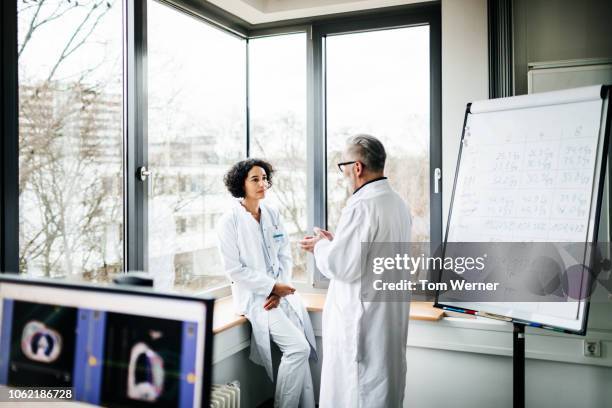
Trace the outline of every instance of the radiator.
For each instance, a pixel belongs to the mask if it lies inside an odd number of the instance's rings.
[[[240,383],[237,381],[233,381],[226,384],[213,384],[211,389],[210,408],[240,408]]]

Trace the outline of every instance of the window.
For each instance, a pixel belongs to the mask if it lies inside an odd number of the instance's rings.
[[[306,182],[307,172],[306,135],[306,33],[298,33],[249,40],[249,49],[250,156],[263,158],[271,162],[276,171],[273,181],[273,186],[266,200],[279,209],[286,229],[290,239],[294,266],[292,279],[305,281],[307,276],[305,252],[299,248],[298,242],[306,233],[307,224],[306,213]]]
[[[246,41],[210,25],[204,21],[157,2],[150,0],[148,4],[148,164],[153,173],[148,200],[148,239],[149,271],[165,284],[173,284],[178,290],[199,291],[227,283],[217,247],[214,225],[197,221],[225,211],[231,199],[223,183],[223,175],[232,164],[246,157]]]
[[[387,173],[394,187],[410,205],[414,220],[413,240],[438,240],[441,217],[441,196],[429,193],[430,168],[439,166],[440,32],[439,5],[407,8],[391,15],[384,12],[315,21],[308,29],[296,26],[275,28],[244,27],[238,22],[226,20],[228,30],[214,22],[220,15],[195,16],[178,2],[102,0],[13,0],[17,6],[17,33],[3,25],[3,42],[18,48],[17,62],[8,52],[2,59],[18,69],[18,135],[8,133],[6,147],[19,145],[18,163],[3,160],[3,203],[8,210],[19,207],[19,232],[3,223],[3,263],[27,275],[57,277],[78,274],[90,280],[107,281],[114,273],[144,266],[164,285],[187,291],[199,291],[227,285],[218,250],[215,227],[232,200],[223,183],[223,175],[232,164],[249,156],[269,160],[277,171],[268,202],[280,209],[291,243],[294,263],[293,280],[308,280],[307,256],[296,245],[311,224],[336,227],[340,212],[350,194],[335,167],[347,137],[356,133],[371,133],[383,140],[388,152]],[[135,176],[138,168],[146,165],[152,173],[145,188]],[[4,99],[14,99],[11,69],[4,78],[9,90]],[[8,129],[15,125],[10,109],[6,109]],[[146,115],[147,124],[138,122]]]
[[[327,225],[333,230],[337,225],[341,211],[351,193],[336,166],[348,137],[360,133],[368,133],[380,139],[385,146],[387,157],[385,172],[392,186],[410,206],[413,218],[412,241],[430,241],[430,98],[429,25],[327,36],[325,41],[326,75],[327,139]]]
[[[181,217],[177,217],[176,220],[176,233],[180,235],[180,234],[184,234],[187,230],[186,222],[185,218]]]
[[[120,187],[123,173],[122,152],[122,6],[121,0],[45,1],[20,1],[18,5],[19,178],[19,272],[30,275],[56,277],[81,273],[86,279],[107,279],[108,275],[123,268],[123,192]]]

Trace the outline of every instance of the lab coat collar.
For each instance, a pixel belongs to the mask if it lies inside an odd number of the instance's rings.
[[[371,180],[365,183],[354,191],[353,194],[353,195],[355,194],[367,185],[381,180],[386,180],[387,178],[386,176],[382,176]]]
[[[372,194],[376,194],[378,192],[383,192],[389,190],[390,186],[387,177],[383,177],[381,178],[375,179],[368,182],[363,185],[353,193],[346,204],[364,198]]]
[[[235,213],[236,214],[240,217],[244,217],[244,218],[248,217],[250,219],[254,222],[257,223],[257,222],[253,217],[251,213],[242,205],[242,199],[234,199],[233,202],[233,209]],[[260,205],[260,212],[261,210],[261,203]]]
[[[255,226],[259,228],[260,223],[264,226],[268,226],[272,221],[269,207],[262,200],[259,204],[260,214],[260,222],[258,223],[256,219],[252,215],[242,204],[241,201],[243,199],[236,199],[233,201],[234,209],[239,216],[248,218],[252,226]]]

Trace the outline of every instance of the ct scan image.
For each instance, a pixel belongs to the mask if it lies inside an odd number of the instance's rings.
[[[180,377],[180,364],[182,329],[182,322],[171,320],[107,312],[102,389],[101,398],[103,405],[115,407],[163,407],[178,406]]]
[[[8,385],[30,387],[71,387],[73,382],[74,357],[75,351],[77,312],[76,308],[20,301],[15,301],[13,310]]]

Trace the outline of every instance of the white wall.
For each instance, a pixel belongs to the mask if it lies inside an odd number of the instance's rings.
[[[409,329],[407,354],[408,370],[405,407],[433,408],[450,406],[476,408],[511,407],[512,401],[512,324],[484,318],[473,319],[457,318],[446,318],[438,322],[411,321]],[[601,348],[601,357],[586,357],[583,352],[583,337],[527,327],[525,339],[526,361],[525,365],[526,387],[526,406],[542,408],[580,407],[593,408],[608,406],[612,398],[612,346],[612,331],[594,331],[587,338],[598,340]]]
[[[508,323],[485,319],[447,318],[438,322],[410,321],[407,351],[408,371],[404,406],[424,408],[468,407],[473,408],[510,407],[512,403],[512,328]],[[549,408],[573,407],[596,408],[606,406],[612,398],[612,331],[591,332],[587,338],[600,341],[601,357],[584,357],[583,352],[583,337],[527,328],[526,333],[526,399],[528,407]],[[273,397],[274,388],[263,368],[248,361],[250,328],[247,323],[214,336],[213,382],[217,384],[237,380],[241,382],[242,408],[255,407]],[[321,358],[321,313],[310,313]],[[318,399],[320,381],[321,361],[311,364],[315,395]],[[274,366],[277,370],[280,355],[277,349],[273,347]]]
[[[405,407],[432,408],[499,408],[512,407],[512,359],[508,357],[433,349],[413,348],[409,347],[407,352],[408,368]],[[609,406],[612,396],[612,369],[604,367],[597,367],[527,359],[525,368],[526,382],[525,398],[527,407],[548,408],[597,408]]]
[[[442,147],[443,213],[443,232],[445,230],[452,191],[466,104],[474,100],[488,99],[488,79],[487,0],[443,0],[441,4],[442,27]]]

